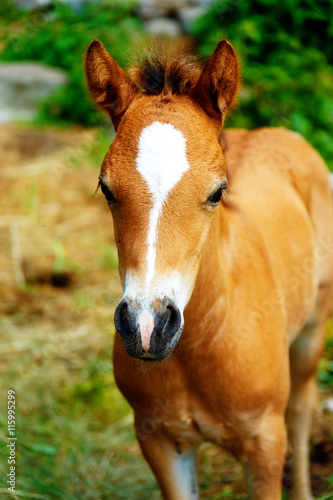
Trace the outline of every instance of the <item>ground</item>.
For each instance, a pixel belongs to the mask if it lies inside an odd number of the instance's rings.
[[[2,446],[0,453],[0,494],[13,498],[65,499],[156,499],[161,497],[154,478],[142,457],[134,436],[131,410],[115,386],[111,361],[114,330],[112,315],[122,293],[118,278],[116,252],[113,240],[111,216],[100,192],[94,196],[100,164],[112,137],[110,129],[89,130],[78,128],[60,129],[19,126],[0,126],[1,183],[0,246],[0,340],[2,353],[0,395],[0,427]],[[234,459],[213,445],[205,444],[199,452],[199,482],[203,498],[216,500],[224,498],[247,499],[241,468]],[[319,409],[313,429],[312,476],[315,495],[323,500],[333,499],[333,415],[326,407],[331,397],[329,384],[322,384]],[[7,392],[10,388],[16,392],[16,494],[8,493],[7,475],[9,471],[7,440]],[[285,499],[289,488],[288,466],[285,475]],[[325,380],[325,366],[331,362],[325,357],[322,363]],[[328,324],[328,335],[332,337],[333,326]]]

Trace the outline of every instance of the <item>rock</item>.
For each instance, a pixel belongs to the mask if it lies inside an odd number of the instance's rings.
[[[215,0],[191,0],[191,5],[198,6],[205,8],[205,10],[206,10],[214,4]]]
[[[25,10],[38,10],[38,9],[47,11],[50,7],[54,6],[57,2],[60,3],[64,3],[70,5],[75,11],[79,10],[86,3],[92,3],[97,0],[56,0],[55,2],[52,0],[12,0],[18,8]]]
[[[189,7],[182,9],[178,12],[178,17],[181,23],[183,29],[185,33],[190,33],[192,28],[195,21],[205,13],[207,9],[205,7],[199,6],[195,6],[193,7]]]
[[[323,404],[324,409],[328,411],[329,413],[333,413],[333,399],[332,397],[328,397],[324,402],[324,406]]]
[[[159,5],[163,8],[167,9],[170,11],[176,11],[189,5],[191,1],[187,0],[155,0],[155,3]]]
[[[189,5],[189,0],[140,0],[138,6],[136,10],[140,17],[147,20],[161,17],[170,15],[170,13],[177,12],[179,9],[184,8]]]
[[[19,8],[26,10],[36,9],[42,7],[49,4],[51,0],[13,0],[13,3]]]
[[[6,123],[21,120],[31,120],[37,113],[39,101],[47,97],[57,88],[67,83],[67,75],[61,70],[49,67],[43,64],[37,63],[24,62],[20,63],[0,63],[0,123]]]
[[[156,5],[156,4],[154,0],[141,0],[138,5],[136,9],[138,16],[145,20],[154,19],[152,18],[161,17],[168,14],[166,10]]]
[[[166,18],[161,17],[144,22],[144,27],[147,33],[154,35],[165,35],[169,36],[174,37],[178,36],[182,34],[182,29],[181,24],[177,20]]]

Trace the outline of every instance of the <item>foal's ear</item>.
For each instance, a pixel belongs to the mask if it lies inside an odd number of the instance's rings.
[[[209,116],[217,120],[221,126],[227,111],[232,105],[237,93],[239,82],[239,65],[237,57],[232,45],[225,40],[221,40],[218,44],[214,52],[207,61],[204,67],[197,83],[191,95],[196,99]]]
[[[85,61],[85,69],[90,92],[95,102],[105,111],[109,114],[116,130],[127,108],[139,90],[138,88],[126,73],[119,66],[107,51],[102,43],[95,39],[90,45],[87,50]]]

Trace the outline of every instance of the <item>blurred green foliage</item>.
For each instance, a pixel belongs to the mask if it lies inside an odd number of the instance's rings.
[[[333,392],[333,329],[332,320],[327,322],[327,337],[324,355],[321,360],[319,366],[317,377],[319,388],[324,392]]]
[[[20,10],[9,0],[4,0],[0,6],[0,19],[2,28],[0,32],[0,45],[2,49],[0,56],[1,61],[21,61],[26,60],[37,61],[66,70],[70,81],[66,86],[58,90],[48,99],[42,103],[40,119],[48,121],[52,119],[67,122],[77,122],[83,125],[91,126],[99,124],[101,120],[101,116],[87,96],[87,90],[83,70],[83,58],[88,45],[95,38],[101,39],[116,60],[123,66],[128,65],[128,52],[143,38],[143,33],[139,19],[132,15],[133,5],[133,0],[107,0],[91,3],[83,3],[75,9],[69,5],[56,0],[47,6],[36,10]]]
[[[201,55],[207,57],[212,53],[219,39],[226,38],[233,43],[240,57],[242,65],[243,84],[240,96],[240,108],[229,117],[226,126],[252,128],[269,125],[287,127],[299,132],[317,148],[333,171],[333,69],[331,65],[333,58],[333,0],[323,0],[317,2],[313,0],[218,0],[194,26],[193,32],[199,43]]]
[[[199,51],[205,58],[211,54],[219,39],[226,38],[231,41],[239,53],[242,64],[243,82],[239,100],[241,106],[228,117],[227,126],[232,127],[256,128],[262,126],[285,126],[301,133],[317,148],[333,171],[333,69],[331,65],[333,58],[333,0],[221,0],[217,0],[200,20],[193,25],[193,33],[199,45]],[[101,116],[88,98],[84,79],[82,59],[88,45],[93,38],[100,38],[118,62],[127,67],[129,50],[135,48],[145,38],[140,21],[134,13],[135,0],[105,0],[79,4],[75,9],[57,0],[45,7],[32,11],[23,11],[16,8],[11,0],[3,0],[0,5],[0,20],[3,24],[0,34],[1,60],[34,60],[62,68],[68,72],[69,83],[42,103],[40,120],[48,121],[52,119],[92,126],[100,123]]]

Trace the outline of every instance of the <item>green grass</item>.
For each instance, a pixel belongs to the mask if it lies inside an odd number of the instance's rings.
[[[76,331],[65,332],[65,349],[53,352],[45,359],[32,357],[24,351],[15,353],[15,357],[6,373],[4,386],[11,387],[16,391],[18,412],[16,417],[17,427],[17,495],[7,495],[13,498],[36,498],[72,500],[93,499],[159,499],[159,490],[148,466],[142,458],[134,435],[132,411],[115,385],[111,357],[112,325],[103,325],[98,335],[98,344],[106,347],[98,351],[85,348],[77,353],[77,341],[81,347],[88,341],[89,331],[81,337],[75,337]],[[200,477],[201,492],[211,491],[212,483],[215,484],[215,493],[207,498],[214,500],[230,498],[234,500],[246,499],[246,495],[236,495],[228,483],[233,484],[234,475],[224,477],[220,492],[216,492],[223,470],[214,470],[213,459],[208,455],[204,455]],[[0,451],[0,492],[4,493],[6,489],[7,458],[8,449],[3,445]],[[7,436],[4,403],[0,419],[1,438],[4,443]],[[31,338],[30,347],[35,350],[32,329],[20,333]],[[319,498],[325,500],[333,499],[332,495],[328,493]],[[328,488],[333,486],[333,476],[328,479]],[[49,351],[41,349],[46,356]],[[5,401],[4,390],[1,400]],[[233,463],[229,461],[229,466],[233,467]]]
[[[18,412],[16,416],[17,434],[17,477],[16,490],[22,498],[39,498],[32,495],[43,495],[40,498],[85,499],[106,499],[155,498],[158,491],[153,477],[141,456],[134,436],[132,412],[114,384],[110,346],[99,352],[79,360],[75,356],[75,345],[70,346],[73,340],[64,338],[68,348],[61,352],[51,350],[51,356],[34,362],[29,356],[22,360],[18,352],[16,361],[24,375],[13,368],[6,373],[7,385],[15,389]],[[0,482],[1,492],[6,491],[6,483],[8,448],[3,444],[1,448]],[[0,420],[1,440],[5,445],[7,434],[6,427],[5,408],[3,403]],[[110,344],[110,338],[106,333],[102,333],[104,343]],[[75,336],[75,332],[67,332],[69,336]],[[31,331],[26,331],[27,335],[31,336]],[[44,349],[45,356],[50,351]],[[5,403],[4,390],[2,399]],[[83,335],[81,342],[86,340]]]

